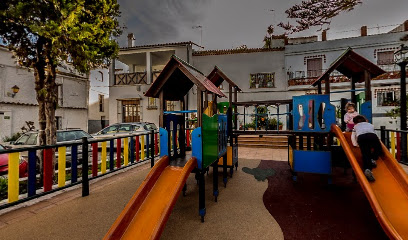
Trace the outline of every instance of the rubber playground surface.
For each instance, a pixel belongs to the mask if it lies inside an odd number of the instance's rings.
[[[225,189],[220,182],[218,202],[214,202],[212,194],[212,170],[206,178],[206,202],[207,212],[205,223],[201,223],[198,214],[198,188],[193,174],[188,179],[187,197],[180,196],[163,232],[161,239],[387,239],[358,183],[354,183],[350,171],[345,176],[342,169],[335,169],[332,186],[327,186],[325,176],[301,174],[297,183],[292,182],[287,160],[287,150],[254,149],[239,148],[240,163],[239,168],[230,179]],[[74,189],[37,204],[0,215],[0,239],[99,239],[103,237],[150,170],[149,165],[143,165],[91,184],[89,197],[81,198],[81,189]],[[262,179],[266,177],[266,181],[259,181],[255,178]]]

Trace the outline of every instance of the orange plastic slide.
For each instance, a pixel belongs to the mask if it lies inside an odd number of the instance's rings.
[[[366,178],[362,170],[362,159],[360,149],[352,145],[351,138],[351,133],[343,133],[338,126],[332,124],[331,130],[340,141],[342,148],[343,148],[360,184],[364,191],[379,222],[383,229],[390,239],[408,239],[408,176],[386,147],[382,144],[383,154],[377,162],[377,168],[372,169],[376,180],[375,182],[369,182]]]
[[[196,167],[197,163],[196,158],[191,158],[183,168],[179,167],[169,166],[169,158],[164,155],[156,164],[126,206],[109,230],[103,239],[159,239],[170,214],[183,187],[191,171]]]

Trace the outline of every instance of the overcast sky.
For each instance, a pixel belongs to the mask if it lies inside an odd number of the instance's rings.
[[[268,25],[273,24],[277,25],[280,21],[287,21],[284,11],[300,1],[296,0],[199,0],[118,0],[122,14],[120,21],[126,28],[119,42],[121,46],[127,46],[126,37],[129,32],[135,33],[136,45],[186,41],[192,41],[200,45],[201,33],[199,28],[193,29],[194,26],[202,26],[202,45],[207,49],[218,49],[235,48],[244,44],[250,47],[262,47],[262,41]],[[350,12],[342,14],[333,19],[328,34],[328,39],[350,36],[355,36],[359,34],[359,28],[363,25],[368,25],[369,33],[383,32],[390,29],[408,19],[408,0],[363,0],[363,4],[359,6]],[[316,28],[293,36],[321,35]],[[279,27],[275,27],[277,35],[284,32]]]

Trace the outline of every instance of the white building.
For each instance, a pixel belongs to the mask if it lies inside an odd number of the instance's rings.
[[[17,66],[11,52],[6,48],[0,45],[0,142],[4,137],[8,137],[18,132],[20,132],[26,121],[31,121],[35,123],[36,130],[38,128],[38,106],[36,98],[35,83],[33,72],[21,67]],[[56,111],[56,120],[58,129],[80,128],[87,131],[88,119],[88,100],[89,82],[86,76],[70,73],[63,69],[59,69],[56,80],[58,87],[58,107]],[[15,86],[19,88],[18,93],[14,94],[12,88]]]
[[[94,133],[109,125],[109,69],[99,69],[90,71],[90,75],[89,80],[90,84],[89,95],[88,125],[88,133]]]
[[[151,99],[144,97],[144,93],[148,90],[152,83],[160,73],[172,55],[176,55],[188,62],[191,62],[192,54],[192,50],[194,43],[190,42],[137,46],[133,46],[131,42],[129,46],[125,48],[121,48],[119,53],[118,60],[123,64],[115,68],[115,74],[110,76],[109,89],[109,123],[126,122],[136,122],[143,121],[152,122],[158,125],[158,107],[156,103],[156,99]],[[177,104],[170,103],[169,109],[179,108]]]
[[[393,53],[401,44],[407,41],[408,27],[408,21],[388,33],[367,35],[367,27],[361,27],[361,36],[334,40],[328,40],[324,31],[320,41],[317,36],[298,38],[288,38],[281,36],[273,36],[272,49],[252,48],[245,47],[236,49],[196,51],[192,49],[194,43],[174,43],[138,46],[133,46],[133,38],[130,39],[128,47],[120,49],[118,60],[125,64],[121,69],[115,69],[123,72],[111,77],[109,87],[109,118],[111,123],[131,121],[146,121],[158,123],[158,112],[155,100],[146,98],[144,94],[169,59],[174,54],[207,75],[217,66],[233,81],[243,90],[238,95],[238,102],[257,100],[280,100],[289,99],[297,95],[316,93],[317,89],[310,86],[325,69],[350,47],[356,52],[384,69],[388,73],[372,80],[373,112],[374,122],[377,126],[385,125],[391,128],[397,128],[396,121],[386,116],[386,112],[393,108],[398,103],[399,95],[399,70],[393,62]],[[333,90],[350,90],[350,81],[343,76],[335,76],[331,85]],[[339,105],[336,100],[350,97],[350,93],[332,94],[333,105]],[[189,109],[195,109],[196,100],[188,102]],[[269,111],[273,114],[277,111],[276,107],[268,106]],[[285,106],[281,106],[279,110],[282,114],[287,110]],[[247,108],[245,113],[253,113],[254,108]],[[220,86],[223,92],[228,96],[228,90]],[[242,115],[239,119],[239,125],[244,124]],[[251,122],[251,116],[246,116],[246,123]],[[285,124],[287,119],[283,116],[279,119]],[[194,94],[194,88],[190,94],[191,101]],[[178,108],[170,104],[169,109]],[[357,84],[356,89],[365,87]],[[243,112],[242,107],[239,112]]]
[[[312,40],[308,39],[302,43],[285,46],[285,61],[288,84],[288,97],[310,93],[317,93],[317,88],[310,86],[338,57],[350,47],[357,53],[365,58],[381,67],[387,73],[371,80],[372,91],[372,108],[374,125],[379,126],[383,125],[394,129],[399,127],[398,120],[394,120],[386,116],[386,112],[397,106],[400,94],[400,82],[399,67],[394,64],[394,53],[402,43],[406,42],[406,37],[408,34],[408,20],[403,25],[405,28],[398,27],[399,31],[394,30],[387,33],[371,35],[367,35],[367,27],[363,26],[361,29],[361,35],[357,37],[331,40],[327,40],[323,31],[322,41]],[[351,90],[350,80],[342,76],[335,72],[332,76],[330,85],[333,91]],[[340,102],[335,102],[341,98],[346,98],[350,99],[350,93],[331,94],[333,105],[340,106]],[[356,91],[357,99],[363,98],[364,93]],[[356,89],[364,89],[364,83],[356,85]]]

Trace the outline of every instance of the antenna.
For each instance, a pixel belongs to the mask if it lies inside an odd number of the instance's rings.
[[[192,29],[200,29],[200,46],[202,46],[202,37],[203,29],[201,25],[196,25],[198,26],[193,26]]]

